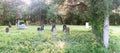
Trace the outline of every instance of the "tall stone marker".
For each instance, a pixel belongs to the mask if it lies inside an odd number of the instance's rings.
[[[89,22],[86,22],[85,25],[86,29],[87,28],[91,27],[89,26]]]
[[[54,25],[53,23],[51,31],[53,32],[53,36],[56,36],[57,35],[57,31],[55,23]]]
[[[63,26],[63,30],[64,34],[70,34],[70,28],[68,27],[64,24]]]

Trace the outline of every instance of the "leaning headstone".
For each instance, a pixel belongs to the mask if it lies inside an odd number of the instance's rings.
[[[6,27],[5,32],[7,35],[9,32],[9,27]]]
[[[91,27],[89,25],[89,22],[86,22],[85,27],[87,28]]]
[[[64,34],[70,34],[70,28],[68,27],[64,24],[63,26],[63,30]]]

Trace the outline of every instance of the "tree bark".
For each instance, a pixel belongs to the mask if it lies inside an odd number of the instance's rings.
[[[105,18],[104,23],[104,27],[103,31],[104,29],[103,36],[103,37],[105,48],[108,48],[109,44],[109,15],[106,15]]]
[[[104,0],[106,8],[105,14],[104,25],[103,32],[103,36],[104,44],[105,48],[108,48],[109,44],[109,4],[106,2],[109,0]]]
[[[45,17],[42,15],[40,19],[40,25],[42,30],[44,30],[44,27]]]

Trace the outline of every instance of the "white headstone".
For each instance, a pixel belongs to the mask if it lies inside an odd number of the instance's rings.
[[[89,22],[86,22],[85,27],[88,28],[89,28]]]
[[[18,29],[26,29],[27,28],[25,24],[21,24],[20,26],[18,23]]]
[[[20,23],[19,19],[17,25],[18,29],[26,29],[27,28],[25,24],[20,24]]]

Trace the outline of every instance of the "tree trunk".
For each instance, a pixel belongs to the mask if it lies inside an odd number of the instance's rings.
[[[105,48],[108,48],[109,44],[109,15],[106,15],[105,17],[104,24],[104,28],[103,31],[104,29],[103,37]]]
[[[42,30],[44,30],[45,19],[45,15],[41,15],[40,20],[40,25]]]
[[[108,48],[109,44],[109,4],[106,2],[109,0],[104,0],[106,8],[105,17],[104,22],[103,35],[104,44],[105,48]]]

